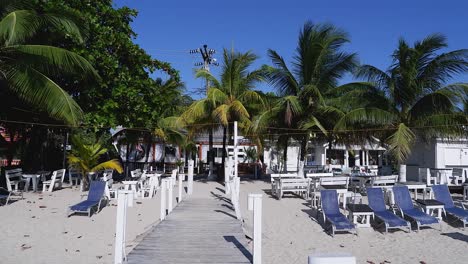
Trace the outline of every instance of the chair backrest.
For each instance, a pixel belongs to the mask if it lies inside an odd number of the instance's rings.
[[[12,191],[11,185],[11,181],[14,180],[21,180],[22,173],[22,169],[20,168],[16,168],[18,169],[6,170],[5,171],[5,175],[6,183],[8,191]]]
[[[463,174],[463,169],[461,168],[453,168],[452,173],[452,175],[457,177],[461,177],[465,176]]]
[[[369,206],[372,210],[377,212],[386,211],[387,209],[385,203],[384,197],[384,193],[382,189],[383,188],[368,188],[366,189],[368,198],[368,202]]]
[[[320,185],[345,185],[347,189],[349,181],[349,177],[345,176],[339,176],[337,177],[324,177],[320,178]]]
[[[338,201],[337,194],[336,190],[322,190],[320,191],[321,195],[321,199],[322,209],[325,215],[333,215],[340,214]]]
[[[328,177],[333,177],[334,175],[334,173],[332,172],[328,173],[308,173],[307,172],[306,177],[311,178]]]
[[[63,169],[59,169],[61,170],[57,170],[56,181],[59,182],[63,183],[64,181],[65,175],[65,171],[67,170]]]
[[[396,184],[398,177],[398,175],[390,175],[388,176],[379,176],[373,177],[371,178],[371,182],[372,186],[381,185],[392,185]]]
[[[104,194],[106,183],[107,182],[101,181],[92,181],[90,185],[90,188],[88,194],[87,200],[90,201],[96,201],[94,202],[100,201]]]
[[[423,182],[429,180],[427,179],[431,177],[431,176],[429,168],[419,168],[418,171],[419,182]]]
[[[397,205],[400,209],[405,210],[413,209],[414,207],[409,191],[407,186],[394,186],[393,188],[394,198]]]
[[[445,203],[444,204],[446,208],[450,208],[454,207],[454,204],[450,193],[447,185],[435,185],[431,187],[434,193],[435,199],[443,203]]]
[[[177,169],[173,169],[171,172],[171,178],[174,178],[175,180],[177,173]]]
[[[72,178],[81,178],[81,172],[80,170],[73,167],[69,167],[69,173]]]

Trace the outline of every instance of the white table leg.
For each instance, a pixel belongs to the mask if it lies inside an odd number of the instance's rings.
[[[35,192],[37,192],[37,187],[38,183],[37,185],[38,179],[38,177],[34,177],[32,178],[33,190]]]
[[[24,190],[25,192],[29,190],[29,187],[31,178],[25,178],[25,183]]]

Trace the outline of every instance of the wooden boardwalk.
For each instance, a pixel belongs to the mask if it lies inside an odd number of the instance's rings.
[[[128,264],[140,264],[152,263],[251,263],[251,254],[248,248],[241,224],[236,218],[231,204],[222,195],[218,187],[204,195],[193,196],[184,201],[169,214],[166,219],[155,227],[135,248],[128,256]]]

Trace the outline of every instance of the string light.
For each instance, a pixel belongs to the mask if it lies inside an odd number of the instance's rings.
[[[391,127],[383,128],[374,128],[352,129],[335,130],[303,129],[292,128],[276,127],[262,127],[262,129],[269,130],[287,130],[288,132],[269,133],[261,133],[261,135],[304,135],[312,133],[320,133],[324,132],[333,133],[341,133],[364,132],[387,131],[392,131],[396,129]],[[10,120],[1,120],[0,118],[0,123],[4,123],[21,124],[28,125],[47,126],[59,128],[88,128],[107,129],[111,129],[112,127],[97,126],[85,125],[76,125],[78,126],[60,124],[44,123],[24,121]],[[222,126],[220,123],[197,123],[195,124],[187,124],[183,125],[183,128],[179,126],[169,126],[166,128],[177,129],[190,128],[193,127],[199,127]],[[447,124],[443,125],[421,126],[414,126],[408,128],[412,129],[426,129],[430,128],[451,127],[468,127],[468,123],[460,124]],[[124,127],[124,129],[129,130],[147,132],[151,130],[159,129],[157,127],[153,128],[141,127]],[[248,133],[243,136],[255,136],[255,133]],[[228,122],[228,124],[232,124],[235,122]],[[290,132],[291,131],[298,131],[296,132]]]

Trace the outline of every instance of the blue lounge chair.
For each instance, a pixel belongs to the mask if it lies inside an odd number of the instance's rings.
[[[407,227],[410,233],[411,231],[411,224],[407,221],[396,215],[392,212],[387,209],[384,200],[384,194],[382,188],[367,188],[367,193],[369,206],[374,212],[374,216],[381,220],[385,226],[385,233],[388,233],[388,229]]]
[[[417,230],[419,231],[421,226],[426,226],[435,224],[439,224],[441,229],[440,221],[436,218],[425,213],[421,210],[414,207],[409,191],[407,186],[394,186],[393,191],[396,204],[400,211],[403,217],[406,217],[415,222],[417,226]]]
[[[97,211],[100,209],[102,200],[105,199],[104,193],[106,184],[106,182],[102,181],[92,181],[90,185],[90,188],[88,194],[87,200],[81,202],[75,205],[69,207],[69,211],[68,216],[69,216],[75,213],[87,213],[89,217],[90,216],[91,216],[93,208],[97,206]]]
[[[355,230],[357,236],[356,228],[354,224],[353,224],[341,213],[339,209],[339,205],[337,197],[338,196],[336,190],[321,190],[321,205],[323,212],[323,218],[325,225],[327,221],[331,223],[332,231],[332,235],[333,237],[336,231],[346,231]]]
[[[435,199],[444,204],[444,212],[447,219],[447,214],[449,214],[456,218],[457,220],[461,220],[463,223],[463,228],[465,228],[468,223],[468,210],[464,210],[463,208],[457,207],[455,206],[450,193],[447,185],[435,185],[431,187],[433,191],[435,196]]]

